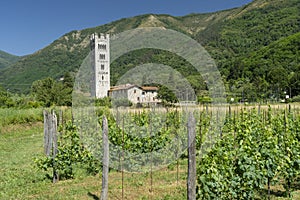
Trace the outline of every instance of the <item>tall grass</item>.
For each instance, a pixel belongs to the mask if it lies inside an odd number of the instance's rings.
[[[0,109],[0,127],[1,127],[12,124],[32,123],[33,122],[43,121],[43,109],[41,108],[20,109],[15,108],[4,108]]]

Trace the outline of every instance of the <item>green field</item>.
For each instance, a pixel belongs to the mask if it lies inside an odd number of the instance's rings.
[[[51,179],[47,178],[44,172],[39,169],[35,166],[34,159],[43,155],[43,125],[41,115],[41,110],[34,112],[31,110],[24,110],[18,111],[5,109],[0,111],[1,121],[7,117],[12,118],[11,116],[7,116],[7,113],[20,113],[20,119],[7,121],[1,125],[0,142],[0,199],[83,199],[100,199],[101,187],[101,174],[94,175],[87,175],[84,171],[79,168],[75,168],[75,179],[62,180],[55,184],[51,183]],[[185,157],[177,162],[173,163],[168,167],[152,173],[123,173],[123,185],[122,182],[122,173],[111,169],[109,175],[109,199],[122,199],[122,191],[124,199],[162,199],[179,200],[186,199],[186,193],[187,161]],[[284,183],[280,181],[271,186],[271,199],[288,199],[284,193],[285,191],[281,183]],[[296,189],[292,193],[294,199],[300,199],[300,184],[295,181],[294,185]],[[267,186],[265,189],[256,193],[257,199],[267,199]],[[27,121],[23,119],[27,111],[29,117]]]

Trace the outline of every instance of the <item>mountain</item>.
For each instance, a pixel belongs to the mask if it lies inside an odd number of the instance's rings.
[[[235,85],[236,90],[240,88],[236,83],[246,78],[248,83],[249,94],[262,92],[256,90],[257,75],[268,83],[269,91],[272,80],[266,77],[266,73],[260,74],[256,72],[269,70],[278,64],[269,62],[269,69],[264,65],[265,59],[262,55],[268,51],[271,59],[272,51],[279,49],[280,45],[289,41],[293,41],[290,37],[294,38],[298,43],[299,39],[296,34],[300,31],[300,5],[299,0],[255,0],[248,5],[241,7],[217,12],[200,14],[192,14],[180,17],[176,17],[168,15],[160,15],[150,14],[121,19],[104,25],[87,29],[73,31],[64,35],[45,48],[31,55],[24,57],[14,64],[4,69],[0,70],[0,83],[14,91],[29,91],[30,86],[33,81],[50,76],[57,79],[62,76],[65,72],[70,71],[75,73],[78,68],[89,51],[89,37],[92,33],[99,32],[114,34],[140,27],[163,27],[181,32],[190,36],[202,44],[215,60],[227,85],[228,89],[232,92],[236,92],[230,85]],[[148,53],[135,52],[122,58],[112,65],[111,69],[114,76],[112,79],[113,83],[120,76],[133,66],[140,57],[148,61],[162,61],[165,56],[159,55],[150,49]],[[168,60],[163,64],[175,65],[174,67],[187,76],[195,78],[183,64],[177,59],[173,59],[171,55],[167,55]],[[288,62],[288,66],[282,64],[288,75],[300,73],[299,60]],[[299,46],[290,43],[290,51],[294,55],[299,55]],[[284,63],[279,57],[278,62]],[[161,52],[161,54],[167,54],[167,52]],[[284,56],[282,53],[278,56]]]
[[[293,34],[300,32],[300,4],[299,0],[289,0],[285,1],[281,0],[257,0],[245,6],[234,13],[222,22],[213,26],[208,27],[205,31],[200,32],[197,36],[199,41],[204,40],[204,46],[209,48],[213,57],[219,61],[219,66],[227,68],[231,66],[226,66],[227,62],[221,59],[223,58],[227,60],[227,56],[231,58],[237,56],[241,57],[246,56],[259,49],[270,44],[275,41]]]
[[[253,83],[258,87],[265,85],[260,83],[262,76],[266,82],[269,83],[271,88],[275,91],[279,88],[287,88],[286,92],[290,95],[294,96],[300,94],[300,32],[297,33],[292,35],[278,40],[278,41],[273,42],[269,45],[262,48],[257,51],[252,53],[249,57],[244,58],[241,62],[240,66],[244,66],[243,67],[242,73],[247,73],[247,77],[252,77]],[[235,73],[240,73],[237,67],[234,71],[232,71],[231,75],[236,75],[236,77],[241,77],[244,75]]]
[[[111,23],[96,27],[77,31],[73,31],[64,35],[43,49],[25,57],[9,68],[0,71],[0,83],[11,89],[9,90],[18,92],[23,91],[28,91],[30,86],[33,81],[50,76],[56,79],[60,78],[65,72],[70,71],[76,72],[89,51],[89,39],[91,34],[97,32],[116,34],[123,31],[140,27],[162,26],[169,29],[173,29],[187,34],[191,36],[195,33],[204,29],[211,23],[215,23],[215,21],[221,20],[222,17],[210,17],[216,14],[212,13],[208,14],[191,15],[183,17],[175,17],[167,15],[157,15],[151,14],[121,19]],[[219,12],[219,15],[228,15],[229,11]],[[112,71],[117,70],[112,67]]]
[[[0,69],[2,69],[12,64],[16,63],[19,59],[21,57],[13,55],[6,52],[0,50]]]

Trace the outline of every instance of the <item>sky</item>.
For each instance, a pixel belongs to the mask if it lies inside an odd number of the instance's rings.
[[[212,12],[241,6],[251,2],[253,0],[105,0],[107,1],[99,0],[2,0],[0,4],[0,50],[19,56],[30,54],[45,47],[63,35],[74,30],[81,30],[87,28],[103,25],[122,18],[132,17],[143,14],[169,14],[175,16],[183,16],[192,13],[201,13]]]

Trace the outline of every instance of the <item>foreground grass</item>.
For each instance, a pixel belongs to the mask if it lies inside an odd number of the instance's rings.
[[[5,133],[0,133],[0,199],[10,200],[11,199],[55,199],[59,200],[72,199],[100,199],[101,183],[101,176],[88,176],[83,172],[78,169],[76,172],[76,178],[71,180],[67,180],[52,184],[50,179],[45,178],[45,173],[35,168],[33,158],[43,154],[43,124],[39,122],[29,124],[24,124],[10,125],[5,127]],[[173,164],[167,168],[151,173],[138,174],[130,173],[124,173],[123,192],[123,199],[160,200],[179,200],[186,199],[186,160],[180,160],[179,176],[177,180],[176,164]],[[109,174],[109,199],[122,199],[122,173],[111,170]],[[272,195],[271,199],[289,199],[283,196],[284,189],[279,184],[272,188]],[[293,192],[293,199],[300,199],[300,190]],[[151,175],[152,177],[152,185],[151,182]],[[266,196],[262,193],[261,196]]]

